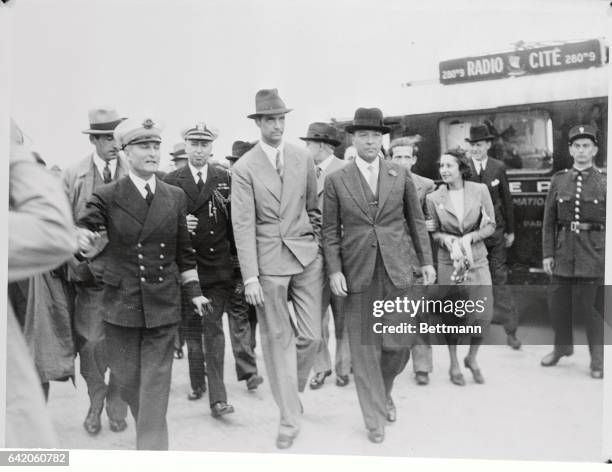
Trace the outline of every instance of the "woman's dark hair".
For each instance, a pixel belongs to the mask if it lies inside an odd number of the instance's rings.
[[[443,153],[443,155],[449,155],[455,158],[456,162],[457,162],[460,174],[463,180],[469,180],[472,176],[472,172],[466,154],[464,150],[460,148],[454,148],[450,149]],[[438,160],[438,167],[440,163],[440,160]]]

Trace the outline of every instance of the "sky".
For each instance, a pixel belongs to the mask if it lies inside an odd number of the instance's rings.
[[[361,106],[410,111],[410,93],[402,84],[409,81],[435,80],[440,60],[511,49],[519,39],[527,42],[586,39],[605,36],[610,25],[609,2],[594,0],[437,1],[387,0],[376,2],[338,0],[174,0],[17,0],[13,6],[11,113],[48,163],[66,167],[84,157],[93,148],[82,131],[88,127],[87,113],[90,108],[113,106],[124,117],[154,116],[165,124],[162,147],[162,168],[167,164],[172,145],[181,139],[180,130],[198,121],[205,121],[221,131],[214,145],[215,159],[229,155],[234,139],[257,140],[257,127],[245,116],[255,111],[254,95],[260,88],[277,88],[287,107],[295,109],[287,117],[285,139],[297,143],[310,122],[352,117],[355,109]]]

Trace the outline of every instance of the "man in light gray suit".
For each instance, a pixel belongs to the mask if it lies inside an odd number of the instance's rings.
[[[256,94],[256,112],[247,117],[254,119],[261,132],[261,141],[232,167],[232,219],[237,253],[244,282],[245,297],[248,303],[255,305],[261,329],[261,343],[272,392],[281,414],[279,431],[276,443],[278,448],[284,449],[290,447],[299,431],[302,409],[298,393],[304,390],[321,338],[321,318],[320,314],[323,271],[323,259],[320,248],[321,213],[318,205],[316,176],[312,158],[299,148],[283,141],[285,116],[289,111],[275,89],[264,89]],[[287,299],[292,301],[295,315],[289,311]]]
[[[322,341],[313,366],[314,375],[310,382],[310,389],[318,389],[322,387],[326,377],[331,375],[331,359],[328,347],[329,337],[329,307],[332,310],[335,330],[336,344],[335,364],[336,378],[336,385],[345,386],[349,383],[350,361],[350,354],[346,329],[344,322],[343,299],[331,293],[326,277],[323,286],[323,293],[321,310],[322,316]],[[325,123],[315,122],[310,125],[305,137],[299,138],[306,142],[307,149],[314,160],[317,179],[317,187],[319,207],[323,212],[323,199],[324,183],[326,176],[343,166],[346,162],[333,154],[334,150],[340,143],[337,130],[332,126]]]
[[[78,260],[74,256],[68,263],[70,281],[74,283],[76,294],[74,305],[74,327],[76,335],[76,347],[80,357],[80,366],[81,374],[86,382],[90,399],[90,407],[83,425],[86,431],[92,435],[98,434],[101,428],[100,416],[106,399],[106,407],[111,431],[118,432],[126,429],[127,404],[122,400],[112,372],[107,387],[104,376],[108,365],[102,316],[104,308],[102,301],[103,286],[101,279],[104,269],[101,259]],[[129,166],[118,156],[118,149],[113,136],[114,129],[122,120],[115,110],[102,108],[90,110],[89,115],[90,128],[82,133],[89,135],[89,140],[95,148],[94,152],[66,170],[63,175],[64,186],[72,209],[73,218],[76,222],[84,213],[86,204],[94,192],[104,185],[127,175]]]

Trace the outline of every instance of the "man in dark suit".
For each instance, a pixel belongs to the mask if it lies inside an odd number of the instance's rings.
[[[465,139],[470,145],[470,165],[472,173],[470,180],[486,184],[489,190],[494,207],[495,213],[496,229],[493,235],[484,241],[488,250],[489,269],[491,273],[494,297],[494,310],[495,318],[504,324],[508,345],[517,350],[520,349],[521,343],[516,334],[519,322],[519,314],[513,302],[510,288],[506,286],[508,276],[507,257],[507,248],[511,247],[514,241],[514,221],[513,202],[509,187],[505,166],[502,162],[488,156],[494,137],[486,125],[479,125],[470,127],[470,137]]]
[[[184,190],[187,198],[187,221],[196,255],[199,276],[202,292],[212,302],[213,313],[201,320],[192,314],[187,321],[189,328],[187,338],[189,367],[193,390],[189,399],[201,398],[204,381],[202,343],[202,333],[204,337],[211,414],[217,418],[234,411],[233,406],[227,403],[227,395],[223,379],[225,343],[222,321],[222,317],[234,289],[231,256],[235,252],[230,213],[230,174],[224,167],[210,162],[213,142],[217,136],[217,132],[203,122],[199,122],[183,131],[188,162],[187,166],[166,176],[165,181]],[[238,380],[246,380],[258,372],[251,370]]]
[[[435,282],[429,237],[415,187],[406,168],[381,159],[378,154],[382,144],[383,135],[391,130],[383,124],[382,112],[376,108],[370,109],[360,108],[356,111],[353,123],[345,129],[353,135],[353,144],[357,152],[355,160],[327,177],[324,190],[323,245],[331,290],[335,295],[346,296],[345,313],[354,375],[358,397],[370,441],[377,443],[383,442],[385,420],[396,421],[396,411],[391,396],[391,390],[394,379],[404,368],[409,358],[409,346],[391,346],[383,336],[371,336],[373,302],[391,297],[399,290],[409,289],[412,281],[412,268],[416,263],[421,267],[425,285]]]
[[[120,397],[112,371],[107,386],[104,379],[108,364],[104,339],[104,330],[102,318],[104,308],[102,303],[103,287],[101,279],[104,268],[103,259],[80,260],[74,257],[68,263],[68,279],[73,284],[76,295],[74,301],[74,328],[76,340],[76,349],[79,354],[81,374],[85,380],[90,398],[90,406],[83,425],[86,431],[93,436],[101,431],[100,417],[105,403],[111,431],[120,432],[126,428],[127,405]],[[92,153],[74,165],[66,169],[63,175],[63,182],[72,210],[73,217],[76,222],[84,213],[86,204],[92,194],[102,186],[126,176],[128,172],[128,165],[118,154],[118,149],[113,134],[115,128],[122,120],[115,110],[102,108],[90,110],[89,115],[90,128],[84,131],[95,149]]]
[[[87,258],[98,257],[104,261],[102,305],[104,324],[109,356],[109,365],[119,384],[122,397],[129,405],[136,422],[137,449],[168,450],[168,436],[166,416],[170,388],[174,341],[181,316],[181,287],[185,297],[191,301],[202,316],[208,301],[201,294],[195,259],[186,224],[186,200],[184,192],[159,180],[156,176],[160,158],[161,127],[151,118],[141,120],[129,119],[122,122],[115,130],[114,135],[119,147],[124,150],[130,169],[128,176],[103,187],[94,192],[77,224],[85,229],[79,239],[80,252]]]
[[[552,276],[549,298],[549,304],[555,335],[554,350],[542,359],[541,365],[547,367],[556,365],[562,357],[573,355],[572,318],[582,317],[585,325],[591,358],[591,376],[595,379],[603,378],[604,349],[603,294],[605,250],[606,192],[606,174],[592,165],[598,150],[597,128],[586,124],[573,126],[569,132],[569,151],[574,163],[572,168],[557,172],[551,179],[551,185],[546,199],[543,226],[543,267],[546,273]]]

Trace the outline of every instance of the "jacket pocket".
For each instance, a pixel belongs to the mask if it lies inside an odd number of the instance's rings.
[[[119,287],[122,279],[121,275],[118,274],[110,271],[106,270],[103,275],[102,280],[105,285],[108,285],[114,287]]]

